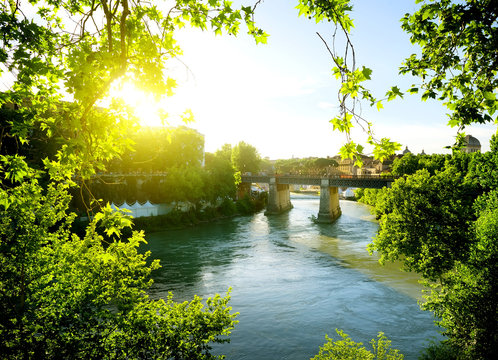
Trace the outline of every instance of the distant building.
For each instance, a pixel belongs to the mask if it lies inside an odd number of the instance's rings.
[[[390,171],[393,161],[395,157],[391,156],[386,159],[382,162],[378,160],[374,160],[372,157],[361,155],[361,160],[363,161],[363,165],[361,168],[355,165],[355,161],[348,158],[343,159],[339,155],[332,157],[338,163],[338,167],[334,169],[334,171],[330,174],[359,175],[370,175],[379,174]]]
[[[481,148],[481,145],[478,139],[470,135],[466,135],[468,136],[465,136],[465,145],[462,149],[462,152],[467,153],[469,153],[480,152]]]
[[[336,169],[334,169],[334,173],[349,175],[358,175],[358,171],[360,168],[354,164],[355,162],[354,160],[347,158],[343,159],[338,155],[331,158],[336,161],[338,165]],[[362,156],[362,160],[368,159],[368,157],[364,156]]]
[[[408,149],[407,145],[405,148],[405,149],[402,154],[404,155],[412,152]]]

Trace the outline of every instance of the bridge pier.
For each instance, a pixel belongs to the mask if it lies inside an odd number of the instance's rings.
[[[268,206],[265,215],[276,214],[289,210],[293,207],[290,201],[290,197],[289,184],[295,184],[321,186],[320,207],[318,215],[315,221],[322,223],[330,223],[335,221],[341,214],[338,187],[375,188],[390,187],[390,184],[396,180],[396,178],[377,175],[357,175],[339,174],[337,175],[330,175],[326,178],[302,175],[242,175],[242,183],[269,183]]]
[[[279,184],[274,176],[269,179],[269,188],[267,210],[265,211],[265,215],[279,214],[289,210],[293,207],[290,201],[290,192],[288,184]]]
[[[341,214],[341,210],[339,204],[339,198],[338,187],[330,186],[330,179],[321,179],[320,200],[318,218],[317,216],[316,222],[321,223],[331,223],[335,221]]]

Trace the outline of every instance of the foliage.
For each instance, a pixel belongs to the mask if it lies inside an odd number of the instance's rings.
[[[332,169],[337,167],[338,163],[334,159],[326,158],[322,158],[311,157],[299,159],[300,158],[284,159],[280,159],[275,162],[275,170],[277,173],[288,174],[317,174],[322,175],[323,172],[330,168]]]
[[[359,188],[355,190],[355,199],[359,202],[361,202],[371,206],[375,206],[382,203],[386,192],[386,188],[379,189]]]
[[[266,193],[261,193],[256,196],[251,196],[247,194],[241,199],[236,202],[237,213],[244,215],[248,215],[252,214],[261,210],[266,206],[267,200]]]
[[[475,161],[470,161],[468,168],[469,168],[467,176],[468,178],[479,182],[484,191],[487,191],[498,188],[498,134],[495,134],[491,136],[490,145],[491,151],[484,153],[480,153],[475,159]]]
[[[498,301],[497,295],[498,279],[497,259],[498,255],[497,239],[498,233],[498,196],[494,175],[498,168],[498,155],[495,144],[496,136],[492,140],[492,151],[487,153],[464,154],[456,153],[445,161],[443,169],[432,175],[425,169],[419,170],[414,174],[398,179],[376,206],[377,215],[381,218],[379,233],[368,249],[380,252],[382,261],[399,259],[403,261],[405,268],[421,274],[429,290],[422,308],[433,311],[448,338],[448,348],[456,349],[458,359],[489,359],[497,347]]]
[[[396,158],[393,163],[391,170],[392,175],[397,177],[406,175],[410,175],[414,174],[417,170],[425,169],[432,175],[434,175],[436,171],[441,171],[444,167],[446,159],[452,158],[448,155],[439,155],[441,154],[428,155],[420,154],[414,155],[411,153],[407,153],[400,158]]]
[[[420,46],[422,52],[418,55],[414,54],[407,58],[401,69],[401,73],[419,77],[423,83],[412,86],[411,92],[421,92],[423,100],[433,98],[443,101],[450,112],[449,125],[463,127],[472,123],[481,123],[490,122],[498,106],[496,91],[498,86],[497,69],[498,50],[496,46],[498,6],[495,0],[475,0],[457,1],[444,0],[416,1],[423,3],[414,14],[406,14],[403,20],[402,28],[410,35],[411,42]]]
[[[346,334],[340,330],[336,330],[337,334],[343,339],[335,341],[331,338],[327,336],[326,337],[327,342],[321,347],[320,346],[319,354],[312,358],[312,360],[401,360],[405,357],[397,350],[391,348],[391,341],[387,339],[385,335],[381,332],[377,335],[377,342],[374,338],[370,342],[373,351],[371,351],[364,347],[362,343],[356,343]]]
[[[275,173],[274,162],[269,159],[269,157],[261,158],[260,171],[266,174],[273,174]]]
[[[232,163],[236,170],[242,173],[253,172],[255,173],[259,171],[260,167],[261,158],[256,148],[251,145],[241,141],[237,145],[233,147],[231,157]]]
[[[203,161],[204,139],[202,135],[195,130],[184,126],[179,127],[161,128],[156,129],[146,128],[140,130],[130,135],[130,139],[134,142],[133,149],[126,150],[118,159],[113,159],[108,166],[109,171],[117,173],[136,173],[168,172],[170,168],[181,167],[200,167]]]
[[[148,233],[168,229],[172,229],[183,228],[187,226],[191,226],[193,223],[198,223],[198,220],[192,222],[192,214],[193,210],[189,210],[184,212],[178,209],[172,209],[168,214],[148,217],[143,217],[135,218],[134,221],[135,228],[143,230]]]
[[[432,342],[423,352],[419,357],[419,360],[456,360],[458,353],[446,340],[442,342]]]
[[[431,293],[423,307],[432,311],[441,319],[440,324],[446,329],[449,336],[449,343],[460,350],[458,358],[473,359],[488,359],[493,357],[498,344],[498,245],[498,191],[494,190],[479,199],[477,207],[477,218],[471,227],[474,232],[475,239],[465,259],[456,263],[453,269],[446,273],[440,287],[432,286]]]
[[[216,151],[215,156],[219,158],[223,158],[226,160],[231,161],[232,152],[232,148],[231,144],[224,144],[220,149]]]
[[[313,161],[313,165],[315,169],[318,169],[318,171],[323,171],[328,168],[334,168],[338,167],[338,163],[334,159],[322,158],[318,158]]]
[[[224,216],[231,216],[236,213],[236,204],[231,200],[227,198],[225,198],[221,203],[218,208],[218,211]]]
[[[452,167],[445,171],[432,176],[424,169],[405,179],[398,179],[389,190],[383,202],[378,203],[376,209],[380,222],[380,231],[368,249],[375,249],[381,253],[381,262],[388,260],[397,260],[402,254],[406,269],[418,272],[428,279],[437,280],[441,274],[453,268],[454,263],[467,255],[470,244],[461,240],[468,238],[468,227],[474,218],[472,206],[475,199],[477,189],[471,185],[464,184],[461,180],[463,176]]]
[[[202,199],[204,194],[203,188],[204,184],[201,168],[192,167],[185,167],[181,168],[171,168],[162,185],[165,193],[166,202],[171,202],[175,201],[179,202],[183,202],[187,201],[192,203],[196,203]]]
[[[206,188],[207,199],[211,201],[216,201],[220,198],[234,198],[237,188],[237,186],[240,182],[240,173],[236,171],[231,161],[230,157],[227,158],[226,154],[220,153],[218,151],[209,158],[206,153],[206,164],[205,166],[207,178],[209,184]]]
[[[116,204],[121,204],[126,201],[131,204],[136,201],[144,202],[148,200],[154,203],[188,202],[197,204],[203,200],[215,205],[224,199],[233,199],[240,181],[240,174],[236,172],[230,160],[223,156],[219,156],[218,152],[214,154],[207,153],[204,167],[200,166],[201,158],[196,156],[193,164],[187,161],[188,157],[179,156],[177,163],[182,165],[167,168],[167,172],[153,173],[146,172],[132,173],[117,173],[114,177],[110,177],[106,174],[86,182],[86,187],[74,192],[72,207],[84,212],[87,207],[83,203],[79,193],[83,193],[83,201],[89,204],[92,196],[105,202],[112,202]],[[140,153],[137,149],[137,157],[144,160],[141,164],[159,161],[155,155],[150,153]],[[185,152],[190,153],[195,152],[188,149],[188,142],[185,146]],[[197,137],[198,133],[194,131],[193,136]],[[125,171],[124,166],[119,172]],[[150,167],[148,171],[154,171]]]
[[[140,254],[138,247],[145,240],[142,232],[126,230],[131,223],[126,214],[113,212],[108,208],[93,212],[94,218],[81,237],[70,231],[74,215],[68,212],[69,190],[78,180],[84,187],[91,176],[106,171],[111,161],[129,149],[133,143],[129,136],[137,127],[134,116],[122,101],[111,96],[111,86],[133,82],[143,90],[156,96],[171,95],[177,83],[167,75],[167,62],[182,53],[174,38],[176,28],[189,26],[237,36],[243,23],[256,42],[266,42],[267,35],[254,24],[254,7],[233,8],[230,2],[218,0],[183,0],[159,5],[154,2],[132,1],[32,1],[28,2],[4,1],[0,6],[0,72],[10,72],[15,79],[9,90],[0,94],[2,113],[0,139],[0,350],[4,358],[97,358],[101,359],[158,358],[211,359],[210,346],[211,342],[225,342],[235,318],[227,304],[229,298],[216,296],[203,303],[198,297],[189,303],[175,304],[170,297],[167,301],[149,299],[146,292],[151,282],[149,273],[160,265],[156,261],[148,262],[148,254]],[[49,139],[47,148],[35,143],[40,139]],[[88,206],[100,203],[95,199],[89,199]],[[190,180],[197,174],[188,174]],[[38,147],[45,151],[32,151]]]
[[[1,242],[0,273],[1,284],[0,299],[0,323],[1,351],[4,358],[142,358],[146,357],[163,358],[180,357],[211,358],[209,343],[226,341],[217,335],[227,335],[234,323],[227,304],[228,298],[214,297],[204,306],[198,297],[189,303],[177,304],[170,300],[150,300],[145,292],[151,283],[150,272],[159,267],[158,260],[147,265],[148,253],[138,253],[139,244],[145,241],[143,232],[135,232],[125,239],[121,239],[122,230],[130,224],[125,217],[106,211],[92,221],[81,238],[69,231],[73,216],[67,217],[66,210],[70,198],[64,190],[64,185],[49,185],[45,193],[34,179],[3,193],[3,210],[0,219]]]

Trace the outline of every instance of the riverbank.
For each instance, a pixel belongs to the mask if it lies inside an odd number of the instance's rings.
[[[301,190],[295,190],[290,192],[291,194],[304,195],[312,195],[319,196],[320,194],[320,190],[312,189],[305,189]],[[356,196],[347,196],[339,195],[339,199],[343,200],[356,201],[358,201],[357,200]]]
[[[147,233],[151,233],[168,230],[180,230],[196,226],[205,223],[214,222],[239,216],[243,216],[252,215],[262,210],[266,207],[267,197],[267,193],[262,193],[254,197],[248,197],[238,200],[225,199],[219,206],[192,207],[185,211],[178,209],[174,209],[168,213],[163,215],[147,216],[133,218],[134,230],[142,230]],[[83,236],[89,223],[88,221],[74,221],[72,229],[78,235]],[[125,228],[123,232],[125,236],[131,235],[131,229]]]
[[[315,195],[320,195],[320,190],[316,189],[303,189],[301,190],[295,190],[291,191],[291,195],[292,193],[296,194],[300,194]]]

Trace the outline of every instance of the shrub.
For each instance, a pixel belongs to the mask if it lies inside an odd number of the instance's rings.
[[[312,358],[312,360],[401,360],[405,357],[398,350],[390,348],[391,341],[386,338],[382,332],[379,332],[376,342],[374,338],[370,342],[373,351],[371,351],[362,346],[364,344],[354,342],[350,337],[341,330],[336,330],[337,334],[343,339],[335,341],[333,339],[326,335],[327,342],[321,347],[320,346],[319,354]]]

